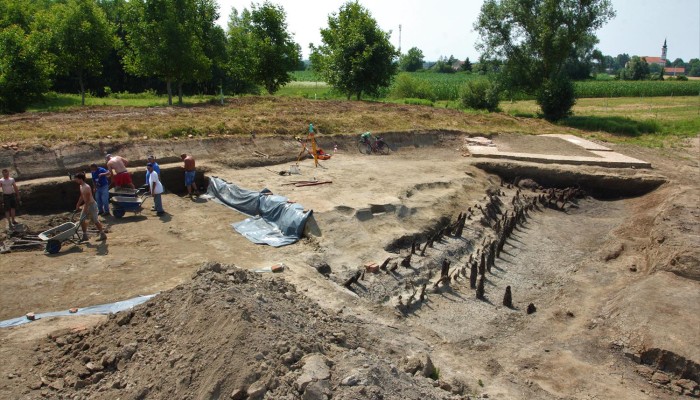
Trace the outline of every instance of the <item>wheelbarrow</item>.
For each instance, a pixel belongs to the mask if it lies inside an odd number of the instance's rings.
[[[45,252],[49,254],[55,254],[59,252],[63,243],[68,241],[78,244],[81,238],[79,232],[82,220],[75,222],[73,222],[76,212],[73,212],[69,222],[64,223],[41,233],[37,236],[43,241],[46,242],[45,248]]]
[[[139,196],[115,196],[110,199],[110,201],[112,204],[112,213],[115,218],[123,218],[126,212],[133,212],[138,215],[142,210],[142,206],[148,196],[147,193]]]

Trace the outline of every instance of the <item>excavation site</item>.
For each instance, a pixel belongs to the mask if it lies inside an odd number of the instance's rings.
[[[602,142],[571,135],[482,134],[452,130],[420,130],[379,134],[391,151],[358,151],[359,134],[316,134],[314,143],[293,134],[241,135],[165,139],[78,141],[70,144],[9,146],[0,149],[1,164],[14,166],[23,205],[14,230],[0,232],[0,399],[667,399],[700,397],[700,189],[698,185],[698,137],[688,140],[685,147],[658,149]],[[106,153],[126,158],[136,187],[143,185],[149,154],[160,163],[164,215],[156,215],[151,196],[135,194],[136,205],[127,207],[113,197],[111,215],[100,216],[108,238],[101,242],[92,224],[86,241],[44,235],[74,220],[79,186],[70,178],[104,160]],[[201,194],[189,197],[184,185],[182,152],[197,159],[195,183]],[[312,144],[323,149],[324,157],[310,158]]]

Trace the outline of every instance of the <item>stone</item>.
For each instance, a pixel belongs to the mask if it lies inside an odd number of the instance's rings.
[[[648,366],[644,365],[638,365],[636,368],[636,372],[642,376],[644,378],[648,380],[651,380],[652,375],[654,374],[654,370]]]
[[[403,363],[402,368],[403,371],[412,375],[416,373],[420,368],[421,370],[421,363],[419,359],[417,358],[406,358]]]
[[[650,380],[654,383],[658,383],[664,385],[670,383],[670,379],[668,375],[666,373],[659,371],[655,371]]]
[[[431,359],[427,353],[423,353],[420,357],[422,368],[421,372],[422,376],[426,377],[430,377],[435,376],[436,372],[436,369]]]
[[[330,265],[326,263],[321,263],[315,266],[315,267],[317,271],[318,272],[323,275],[327,275],[331,274],[332,271]]]
[[[251,385],[246,392],[248,400],[261,400],[264,396],[267,391],[266,383],[260,380]]]
[[[511,308],[513,307],[512,300],[511,286],[507,286],[505,292],[503,300],[503,305],[506,307]]]
[[[440,381],[439,386],[442,390],[449,391],[453,390],[452,389],[452,387],[448,382],[444,381]]]
[[[698,385],[695,381],[688,379],[678,379],[680,380],[675,380],[672,382],[676,385],[681,387],[685,390],[689,392],[693,392],[697,390],[698,389]]]
[[[122,326],[127,324],[130,322],[134,315],[133,311],[129,311],[127,312],[123,312],[119,313],[116,322],[119,326]]]
[[[341,383],[342,386],[355,386],[359,383],[359,379],[354,375],[349,375],[342,380]]]
[[[101,371],[105,368],[101,365],[93,362],[88,362],[85,366],[89,371],[93,372],[100,371]]]
[[[40,379],[36,379],[34,380],[33,380],[29,383],[27,385],[28,388],[32,390],[36,390],[40,389],[43,385],[43,383]]]
[[[135,341],[124,346],[121,351],[121,358],[125,360],[127,360],[131,359],[134,354],[137,350],[138,345]]]
[[[303,400],[326,400],[330,397],[326,394],[330,392],[330,384],[328,380],[319,380],[312,383],[308,385],[301,398]]]
[[[247,391],[241,388],[240,388],[233,391],[230,396],[230,399],[235,400],[242,400],[246,399],[247,395]]]
[[[330,370],[323,355],[317,353],[313,353],[306,356],[301,360],[303,363],[302,372],[295,382],[296,387],[299,392],[303,393],[308,385],[313,382],[321,380],[326,380],[330,378]]]
[[[536,306],[532,303],[529,303],[527,307],[527,314],[532,314],[536,312],[537,310]]]

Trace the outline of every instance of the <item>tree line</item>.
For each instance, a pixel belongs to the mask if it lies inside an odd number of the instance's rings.
[[[272,94],[291,80],[290,71],[301,67],[300,48],[288,31],[284,8],[267,1],[240,11],[233,9],[226,30],[215,24],[220,14],[215,0],[0,0],[0,112],[19,112],[51,88],[62,90],[76,86],[84,98],[86,90],[137,91],[152,88],[167,92],[170,105],[175,94],[181,104],[183,92],[215,93],[220,90],[230,94],[254,92],[261,88]],[[615,15],[609,0],[485,0],[474,27],[479,36],[478,47],[483,53],[474,69],[484,72],[499,72],[490,87],[477,88],[488,97],[497,99],[498,90],[520,91],[535,95],[545,117],[554,120],[567,116],[575,101],[571,81],[575,77],[579,62],[590,58],[597,39],[594,32]],[[391,32],[381,30],[369,11],[356,1],[349,1],[328,16],[327,27],[321,29],[322,44],[310,46],[311,68],[340,93],[359,99],[364,95],[375,96],[390,84],[400,67],[407,70],[422,64],[422,53],[414,47],[403,57],[389,41]],[[435,67],[446,72],[454,70],[456,60],[451,56],[439,59]],[[468,71],[473,65],[467,60],[458,67]]]

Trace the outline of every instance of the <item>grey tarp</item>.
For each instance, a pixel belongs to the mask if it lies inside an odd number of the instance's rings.
[[[44,318],[59,316],[89,315],[100,314],[108,314],[130,309],[137,305],[141,304],[153,298],[156,294],[151,295],[147,295],[113,303],[92,306],[81,308],[75,313],[70,313],[69,310],[41,313],[35,315],[36,320]],[[23,316],[7,320],[0,321],[0,328],[4,328],[18,326],[32,321]]]
[[[266,244],[277,247],[294,243],[300,239],[303,233],[306,222],[313,211],[304,212],[303,207],[295,203],[288,203],[288,199],[282,196],[274,195],[268,189],[264,189],[259,192],[243,189],[234,184],[225,181],[217,177],[211,177],[206,195],[214,200],[249,216],[243,221],[232,224],[233,228],[251,241],[258,244]]]

